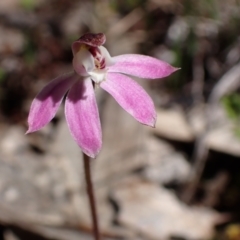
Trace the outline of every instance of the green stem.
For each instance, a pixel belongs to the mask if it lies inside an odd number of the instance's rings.
[[[88,194],[88,198],[91,212],[91,214],[93,229],[94,239],[96,240],[100,240],[100,235],[99,231],[97,214],[95,197],[94,194],[94,190],[92,182],[91,171],[91,165],[90,161],[91,161],[90,157],[83,153],[84,168],[86,185],[86,189]]]

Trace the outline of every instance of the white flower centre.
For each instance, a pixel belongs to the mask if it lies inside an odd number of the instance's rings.
[[[105,76],[107,71],[106,69],[98,69],[97,68],[93,69],[94,70],[88,72],[88,73],[91,77],[91,78],[95,83],[99,83],[105,80]]]
[[[75,71],[80,75],[86,77],[86,76],[90,76],[93,81],[98,84],[99,83],[105,80],[105,78],[107,71],[107,66],[109,66],[113,64],[113,62],[108,52],[105,48],[101,46],[98,48],[89,51],[87,47],[83,46],[79,50],[74,56],[73,61],[73,66]]]

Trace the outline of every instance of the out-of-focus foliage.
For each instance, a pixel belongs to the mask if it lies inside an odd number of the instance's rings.
[[[213,239],[211,240],[239,240],[240,238],[240,228],[239,224],[236,224],[232,223],[234,224],[230,224],[224,227],[224,229]]]
[[[239,240],[240,238],[240,228],[239,224],[231,224],[227,226],[225,231],[227,240]]]
[[[222,99],[222,102],[225,109],[229,117],[235,120],[240,120],[240,95],[236,93],[233,93],[233,94],[226,96]]]
[[[187,0],[182,1],[182,5],[178,15],[168,31],[168,38],[166,43],[173,52],[174,50],[175,58],[174,64],[181,67],[181,70],[172,79],[172,81],[168,81],[168,86],[176,90],[180,90],[188,84],[194,82],[198,77],[203,83],[203,95],[207,97],[212,84],[218,80],[220,76],[224,73],[225,69],[228,65],[229,58],[236,42],[238,41],[240,25],[240,17],[239,13],[240,9],[240,1],[236,0],[228,1],[206,0],[200,1]],[[239,53],[235,52],[238,57],[235,61],[239,61]],[[199,73],[198,69],[200,69],[202,76],[197,73]]]
[[[115,11],[120,12],[123,14],[126,14],[133,10],[137,7],[141,6],[145,6],[143,5],[148,1],[142,0],[130,0],[122,1],[112,0],[111,2],[110,0],[110,5]]]
[[[226,112],[229,118],[234,121],[234,124],[235,126],[233,130],[236,136],[240,139],[240,95],[237,93],[233,93],[233,94],[223,97],[222,101],[222,105],[223,105]]]
[[[36,47],[32,41],[32,40],[28,34],[26,34],[27,41],[26,42],[23,53],[23,58],[27,65],[31,65],[34,64],[36,56],[36,50],[35,52]]]
[[[36,4],[36,1],[34,0],[21,0],[20,3],[23,8],[24,9],[29,11],[33,10]]]
[[[7,73],[5,72],[3,68],[0,68],[0,82],[4,80],[6,76]]]

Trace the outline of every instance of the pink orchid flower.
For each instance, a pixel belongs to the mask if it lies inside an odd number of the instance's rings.
[[[163,78],[178,70],[167,63],[151,57],[137,54],[127,54],[111,57],[106,48],[102,46],[105,42],[105,35],[101,33],[97,34],[87,33],[72,44],[73,60],[73,64],[74,72],[60,76],[53,80],[41,90],[32,103],[28,119],[29,128],[27,134],[39,130],[53,119],[63,99],[64,95],[68,92],[65,103],[65,113],[67,122],[71,135],[85,154],[93,158],[97,157],[102,145],[102,134],[97,104],[95,97],[94,89],[95,83],[112,95],[119,104],[125,110],[141,123],[154,127],[156,120],[156,113],[153,102],[144,89],[129,77],[127,75],[150,79]]]

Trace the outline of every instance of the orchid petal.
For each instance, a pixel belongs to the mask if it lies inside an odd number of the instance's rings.
[[[156,118],[156,112],[154,106],[154,104],[152,100],[142,87],[130,78],[124,75],[116,73],[108,73],[107,76],[106,81],[103,81],[100,85],[102,88],[112,95],[122,108],[126,110],[130,114],[137,120],[142,123],[153,127],[155,126]]]
[[[92,82],[90,78],[85,78],[84,81],[78,81],[70,90],[67,96],[65,104],[65,113],[67,122],[72,136],[84,153],[93,158],[97,156],[101,148],[102,142],[102,137],[100,121],[96,100]]]
[[[29,129],[28,129],[27,133],[30,133],[39,130],[52,120],[56,113],[62,101],[63,97],[65,94],[69,89],[76,79],[76,77],[75,73],[71,72],[71,73],[66,74],[56,78],[53,80],[40,91],[33,101],[31,105],[28,120]]]
[[[152,57],[142,55],[134,54],[126,54],[122,55],[116,56],[112,58],[115,62],[115,64],[114,65],[109,67],[109,72],[117,72],[127,74],[138,77],[142,78],[146,78],[153,79],[167,77],[178,69],[173,67],[167,63],[165,62]]]

